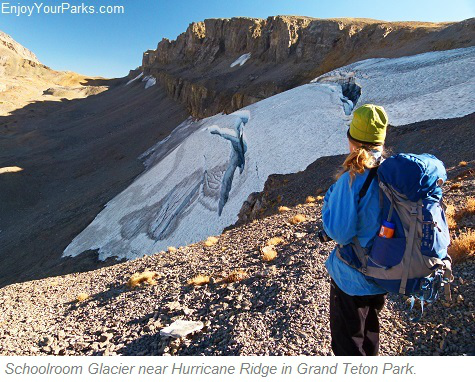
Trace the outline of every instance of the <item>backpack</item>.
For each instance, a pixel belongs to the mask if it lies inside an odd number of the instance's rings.
[[[370,249],[362,248],[356,236],[351,244],[337,247],[337,255],[345,262],[358,270],[388,292],[403,294],[412,297],[412,307],[416,297],[421,301],[421,317],[423,310],[423,301],[431,303],[437,299],[442,286],[445,286],[446,299],[450,300],[450,288],[448,283],[452,281],[451,260],[447,253],[447,248],[451,242],[443,204],[441,184],[447,179],[446,171],[442,162],[431,154],[398,154],[383,161],[379,167],[371,170],[359,195],[361,200],[374,178],[378,180],[380,191],[380,203],[383,219],[395,225],[393,238],[376,237]]]

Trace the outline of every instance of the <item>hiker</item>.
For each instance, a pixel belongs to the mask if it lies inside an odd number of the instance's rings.
[[[325,196],[322,212],[323,226],[325,233],[339,245],[350,244],[356,237],[362,247],[370,247],[380,229],[382,213],[380,207],[378,183],[367,178],[374,173],[381,160],[388,122],[387,114],[381,106],[366,104],[354,111],[354,116],[347,133],[350,152],[343,164],[343,168],[337,177],[337,182],[330,187]],[[336,254],[334,249],[325,264],[331,278],[330,301],[330,325],[332,340],[332,349],[335,355],[351,356],[358,355],[377,355],[379,350],[379,333],[380,329],[378,314],[384,306],[386,291],[367,278],[364,274],[344,263]],[[359,196],[363,187],[366,191],[363,197]]]

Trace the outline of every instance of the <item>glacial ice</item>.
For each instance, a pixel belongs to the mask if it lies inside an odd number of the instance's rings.
[[[475,112],[473,63],[475,56],[475,47],[393,59],[373,59],[355,63],[322,76],[314,82],[273,96],[228,115],[219,114],[199,121],[187,120],[178,126],[167,139],[157,143],[141,156],[147,168],[130,186],[110,201],[89,226],[78,235],[65,250],[63,256],[76,256],[89,249],[98,250],[100,260],[112,256],[131,259],[154,253],[172,246],[186,245],[220,233],[223,228],[235,223],[239,210],[250,193],[261,191],[268,176],[276,173],[283,174],[301,171],[319,157],[347,153],[346,131],[350,117],[344,112],[369,102],[380,104],[387,110],[391,124],[395,126],[428,119],[457,117]],[[353,82],[359,86],[346,89],[341,85]]]
[[[234,113],[236,117],[233,128],[222,128],[216,125],[213,125],[207,128],[211,134],[216,134],[227,140],[231,143],[232,149],[229,162],[229,165],[223,176],[221,187],[221,193],[218,208],[219,215],[221,215],[224,206],[228,200],[232,185],[235,170],[239,168],[241,175],[245,166],[245,154],[247,150],[247,144],[245,140],[244,127],[250,119],[250,113],[246,111],[242,111],[238,113]]]
[[[315,79],[313,83],[331,82],[340,83],[353,79],[363,89],[358,104],[373,103],[384,105],[393,126],[402,125],[430,119],[462,117],[473,112],[475,103],[475,76],[473,70],[475,66],[475,47],[444,51],[432,52],[398,58],[377,58],[364,60],[332,71]]]
[[[225,227],[234,223],[243,202],[251,192],[262,190],[267,177],[273,173],[286,173],[304,170],[307,165],[322,156],[344,153],[346,149],[344,115],[341,101],[342,91],[318,85],[305,85],[264,100],[229,115],[218,115],[199,121],[186,121],[162,146],[157,145],[144,156],[149,166],[130,186],[110,201],[89,226],[74,239],[64,252],[64,256],[75,256],[88,249],[98,249],[100,260],[112,256],[130,259],[157,252],[168,247],[185,245],[219,233]],[[177,138],[184,135],[187,128],[193,131],[179,143]],[[162,150],[166,150],[166,156],[159,155]]]

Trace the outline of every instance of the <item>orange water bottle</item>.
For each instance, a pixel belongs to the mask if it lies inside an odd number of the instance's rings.
[[[394,236],[395,228],[395,224],[387,221],[385,220],[384,219],[379,232],[379,236],[383,238],[391,238]]]

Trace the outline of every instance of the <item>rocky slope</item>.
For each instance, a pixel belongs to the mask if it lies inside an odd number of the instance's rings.
[[[81,98],[105,91],[108,87],[102,79],[83,76],[73,72],[67,72],[55,71],[44,65],[39,61],[35,54],[17,42],[10,36],[0,31],[0,117],[35,101],[58,101],[64,98],[69,99]]]
[[[429,50],[447,49],[473,45],[474,19],[452,24],[412,23],[388,23],[372,20],[349,19],[331,20],[279,16],[265,20],[239,18],[227,20],[209,20],[191,25],[187,32],[174,41],[162,41],[158,49],[144,54],[143,72],[158,78],[157,85],[145,90],[142,81],[126,82],[139,75],[140,71],[133,71],[127,79],[111,80],[91,79],[69,72],[56,72],[39,63],[35,55],[2,33],[0,40],[0,168],[18,166],[22,172],[0,174],[2,201],[0,205],[0,286],[19,281],[97,268],[108,264],[97,261],[97,253],[90,251],[75,259],[61,259],[61,254],[71,241],[90,224],[108,202],[126,188],[145,169],[138,157],[157,142],[166,138],[172,130],[190,115],[201,116],[224,110],[230,111],[307,81],[332,68],[363,58],[379,56],[394,57]],[[247,62],[230,67],[237,58],[248,52],[251,56]]]
[[[164,38],[155,49],[145,52],[141,69],[145,74],[155,76],[165,88],[170,96],[184,104],[191,115],[198,117],[210,116],[222,111],[230,112],[285,90],[295,87],[336,68],[364,59],[376,57],[398,57],[431,51],[453,49],[475,45],[475,18],[455,23],[388,22],[366,19],[320,19],[292,16],[278,16],[265,19],[240,18],[224,19],[208,19],[202,22],[193,23],[174,42]],[[234,63],[241,55],[250,55],[246,62],[241,65]]]
[[[7,49],[11,52],[19,56],[19,57],[28,61],[32,64],[41,64],[35,54],[23,46],[18,43],[10,36],[5,33],[0,31],[0,46],[2,46],[2,49]]]
[[[0,34],[0,88],[0,129],[0,287],[12,282],[89,269],[108,264],[97,262],[97,256],[86,255],[72,262],[60,261],[62,251],[77,233],[84,229],[109,200],[125,188],[144,168],[138,157],[154,143],[167,137],[171,130],[189,116],[181,105],[171,100],[160,87],[145,89],[142,82],[126,85],[126,79],[110,80],[84,77],[75,73],[55,71],[41,64],[34,54],[4,34]],[[16,168],[19,172],[5,172],[9,168]]]
[[[331,355],[328,315],[329,280],[323,265],[333,245],[317,243],[314,234],[320,223],[321,200],[306,204],[307,189],[297,190],[299,204],[282,213],[256,220],[222,234],[215,244],[199,243],[95,271],[16,284],[0,289],[0,355],[293,355]],[[474,281],[475,261],[473,252],[468,260],[454,265],[453,302],[441,300],[426,308],[423,320],[414,324],[408,321],[408,306],[403,298],[391,296],[382,312],[381,355],[458,355],[474,353],[475,327],[475,285]],[[460,209],[467,197],[474,197],[475,163],[473,156],[466,163],[449,167],[449,175],[453,182],[446,187],[446,202]],[[160,330],[179,319],[191,320],[203,326],[202,330],[178,339],[171,339],[160,335]],[[143,284],[133,288],[126,285],[133,274],[147,270],[157,272],[153,285]],[[276,244],[277,258],[264,263],[260,250],[270,238],[280,237],[283,242]],[[190,286],[187,281],[198,274],[210,276],[209,283],[201,286]],[[305,182],[309,175],[319,176],[318,166],[307,169],[310,174],[297,174],[296,184]],[[289,223],[289,219],[298,213],[304,215],[308,220],[295,224]],[[473,215],[464,220],[457,230],[463,230],[475,223]],[[239,281],[224,280],[235,271],[245,272]],[[418,128],[413,126],[408,134],[416,132]],[[280,203],[288,204],[284,196]]]

